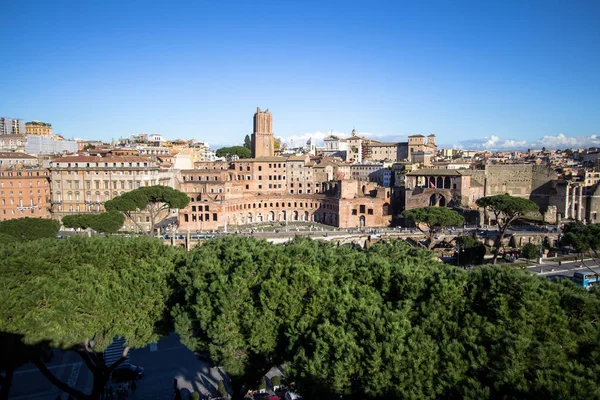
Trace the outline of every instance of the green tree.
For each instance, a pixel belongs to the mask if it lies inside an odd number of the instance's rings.
[[[64,227],[68,228],[72,228],[77,230],[80,229],[84,230],[91,227],[91,222],[94,217],[94,214],[75,214],[71,215],[67,215],[62,218],[62,223]]]
[[[202,246],[196,247],[189,253],[188,264],[178,270],[177,279],[181,291],[178,304],[173,310],[176,331],[180,334],[183,343],[200,355],[208,353],[212,361],[224,368],[231,378],[233,398],[242,398],[242,387],[253,388],[271,367],[282,361],[284,341],[281,329],[282,316],[276,307],[277,303],[263,302],[271,299],[277,278],[272,276],[267,264],[276,264],[282,248],[262,241],[238,237],[226,237],[222,239],[206,241]]]
[[[281,386],[281,377],[278,375],[276,375],[271,378],[271,383],[274,387],[277,386]]]
[[[225,147],[221,148],[216,151],[216,157],[223,157],[228,158],[232,156],[238,156],[240,159],[251,158],[252,154],[251,150],[243,146],[234,146],[230,147]]]
[[[570,223],[564,226],[562,244],[571,246],[581,255],[582,259],[586,253],[593,252],[596,257],[598,257],[598,250],[600,250],[600,224],[596,224],[584,225],[580,223]]]
[[[190,201],[189,197],[184,193],[180,191],[166,186],[156,185],[157,186],[144,187],[125,193],[110,200],[105,202],[104,206],[107,211],[116,211],[121,212],[137,227],[140,232],[145,232],[135,219],[135,213],[146,212],[149,214],[151,228],[149,233],[150,235],[159,224],[169,217],[169,212],[173,209],[181,209],[186,207]],[[112,222],[116,222],[111,217],[107,218]]]
[[[522,217],[528,213],[534,212],[538,210],[537,205],[532,201],[527,199],[511,196],[506,194],[483,197],[476,201],[477,206],[483,208],[488,212],[493,213],[499,229],[499,233],[496,239],[492,263],[495,264],[506,232],[515,220]]]
[[[125,217],[123,213],[116,211],[110,211],[105,213],[95,214],[91,224],[90,228],[100,233],[109,234],[113,234],[119,231],[123,226],[125,219]]]
[[[16,246],[0,246],[0,279],[0,331],[22,336],[26,345],[48,342],[50,346],[76,351],[93,374],[94,380],[91,394],[87,394],[59,380],[46,365],[41,357],[35,357],[31,360],[48,380],[61,390],[78,399],[99,399],[111,372],[123,362],[130,347],[143,347],[155,341],[168,331],[165,318],[172,293],[168,281],[183,250],[161,244],[159,240],[148,238],[90,238],[77,236],[64,240],[42,240],[23,243]],[[110,366],[105,366],[102,351],[117,337],[124,337],[127,345],[122,358]]]
[[[97,232],[101,233],[110,234],[118,232],[123,226],[125,219],[124,214],[118,211],[111,211],[97,214],[79,214],[64,216],[62,222],[65,227],[77,229],[86,229],[90,228]]]
[[[45,238],[56,238],[60,228],[60,224],[55,220],[35,218],[26,217],[24,218],[13,219],[0,222],[0,234],[5,234],[17,238],[18,240],[25,241],[35,240]]]
[[[431,249],[435,245],[434,236],[448,226],[456,226],[464,224],[464,218],[454,210],[444,207],[425,207],[402,211],[406,219],[415,223],[416,227],[428,237],[428,249]],[[425,229],[422,228],[423,225]]]
[[[534,259],[540,256],[540,252],[541,246],[533,244],[534,243],[528,243],[523,246],[523,247],[521,251],[524,257],[529,260]]]
[[[251,139],[249,135],[246,135],[244,139],[244,143],[243,147],[244,147],[249,150],[251,150]]]
[[[457,265],[479,265],[483,264],[484,258],[487,251],[486,247],[483,243],[479,241],[477,237],[473,235],[464,235],[456,238],[457,249],[455,255],[457,258]]]
[[[228,393],[225,387],[224,381],[221,379],[219,381],[217,390],[219,394],[219,396],[223,397],[227,397],[228,395]]]

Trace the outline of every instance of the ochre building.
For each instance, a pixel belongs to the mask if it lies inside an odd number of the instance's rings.
[[[49,171],[47,169],[27,168],[0,168],[0,220],[26,217],[41,218],[50,218],[50,197]]]

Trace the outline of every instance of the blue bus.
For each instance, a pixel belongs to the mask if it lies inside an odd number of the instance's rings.
[[[589,270],[585,270],[579,271],[574,272],[573,281],[579,286],[588,289],[593,286],[600,285],[600,269],[593,269]]]

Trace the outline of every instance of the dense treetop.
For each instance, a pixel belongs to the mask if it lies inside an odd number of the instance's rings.
[[[599,371],[600,353],[594,346],[600,338],[597,320],[600,310],[598,293],[589,294],[569,283],[559,284],[510,269],[490,268],[467,272],[437,263],[428,252],[411,248],[400,242],[377,244],[366,251],[300,239],[279,247],[251,239],[227,238],[209,243],[191,253],[186,267],[178,271],[183,298],[174,310],[176,327],[188,346],[198,352],[207,352],[243,385],[255,386],[266,369],[283,360],[288,362],[288,373],[309,398],[403,398],[586,398],[600,395],[594,382]]]
[[[156,321],[162,318],[171,289],[167,285],[166,279],[173,271],[180,253],[179,249],[163,245],[157,240],[146,238],[95,238],[73,237],[65,240],[42,240],[29,242],[16,246],[0,246],[0,279],[3,289],[0,293],[0,330],[25,335],[26,342],[33,343],[42,340],[51,340],[53,345],[66,349],[90,339],[94,339],[96,350],[107,346],[115,336],[124,336],[132,347],[141,346],[158,338],[155,328]]]
[[[250,147],[246,147],[246,143],[244,146],[239,146],[225,147],[221,148],[216,151],[216,157],[223,157],[238,156],[240,159],[251,158],[252,154]]]
[[[377,243],[367,250],[298,238],[284,245],[274,245],[262,240],[232,236],[207,241],[187,253],[153,239],[93,238],[79,237],[61,241],[46,240],[0,246],[0,330],[24,336],[28,343],[47,340],[66,349],[93,337],[101,348],[116,336],[125,336],[129,344],[140,347],[157,338],[157,327],[170,322],[166,315],[170,311],[175,329],[189,348],[221,365],[231,376],[235,399],[245,388],[256,388],[265,372],[273,366],[285,364],[288,378],[295,381],[306,398],[343,398],[360,399],[393,398],[433,399],[438,398],[533,398],[599,398],[600,343],[600,292],[587,292],[568,282],[557,283],[516,270],[493,267],[467,271],[438,263],[429,251],[413,248],[400,241]]]
[[[23,218],[13,219],[0,222],[0,234],[11,236],[20,241],[27,241],[45,238],[55,238],[59,231],[60,225],[56,220],[25,217]]]

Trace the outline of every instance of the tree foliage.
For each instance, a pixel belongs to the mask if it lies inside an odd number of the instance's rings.
[[[464,223],[464,218],[457,212],[449,208],[443,207],[433,207],[431,206],[403,211],[403,214],[406,219],[415,223],[418,229],[425,233],[428,238],[428,248],[430,249],[435,245],[434,236],[448,226],[462,226]],[[426,229],[422,229],[421,225],[425,225]]]
[[[600,247],[600,224],[596,224],[584,225],[580,223],[570,223],[565,226],[563,231],[564,235],[562,239],[562,244],[572,246],[579,254],[583,255],[591,251],[597,258]]]
[[[173,310],[177,330],[187,345],[199,353],[206,352],[232,376],[235,397],[242,383],[255,389],[268,368],[286,361],[288,378],[297,383],[300,392],[308,398],[347,398],[356,399],[401,398],[427,399],[440,398],[592,398],[600,396],[600,390],[595,382],[600,371],[600,352],[597,348],[600,332],[597,321],[600,310],[600,295],[580,290],[569,282],[559,284],[514,270],[492,267],[469,272],[438,264],[427,251],[412,248],[400,242],[377,243],[366,251],[298,238],[281,246],[246,238],[225,238],[211,241],[191,252],[185,267],[179,270],[177,278],[181,288],[179,303]]]
[[[108,212],[93,214],[80,214],[70,215],[63,217],[62,222],[65,227],[76,229],[87,229],[89,228],[100,233],[110,234],[118,232],[123,226],[125,219],[124,214],[118,211],[110,211]]]
[[[48,379],[62,390],[79,399],[95,399],[99,397],[110,374],[125,358],[108,367],[104,365],[101,351],[117,337],[125,337],[127,346],[142,347],[156,341],[164,332],[165,317],[171,293],[168,281],[181,254],[179,249],[163,245],[157,239],[143,238],[126,239],[117,237],[105,238],[74,237],[64,240],[46,240],[0,247],[0,314],[0,331],[22,336],[26,345],[48,342],[50,346],[77,351],[94,376],[94,387],[91,395],[87,395],[57,379],[40,358],[31,360]]]
[[[152,233],[155,228],[168,217],[170,209],[179,209],[184,208],[189,204],[190,200],[186,194],[178,190],[166,186],[156,185],[154,186],[144,187],[127,192],[110,200],[105,202],[104,206],[107,211],[116,211],[121,212],[136,226],[141,233],[145,232],[136,220],[135,213],[146,212],[149,214],[151,229],[149,233]]]
[[[244,146],[234,146],[230,147],[225,147],[221,148],[216,151],[216,157],[223,157],[228,158],[232,156],[237,156],[241,159],[247,158],[251,158],[252,154],[251,149],[247,148]]]
[[[251,139],[249,135],[247,134],[244,139],[244,143],[243,147],[249,150],[251,150]]]
[[[496,239],[494,253],[492,262],[495,264],[506,232],[513,222],[527,214],[538,210],[537,206],[533,201],[518,197],[514,197],[507,194],[498,195],[483,197],[476,201],[477,206],[483,208],[488,212],[493,213],[497,222],[499,230],[499,234]]]
[[[457,252],[457,264],[462,265],[479,265],[483,264],[485,255],[487,251],[486,246],[474,235],[464,235],[456,238],[456,244],[458,245]]]
[[[540,251],[541,247],[540,245],[536,245],[532,243],[528,243],[523,246],[522,250],[522,254],[525,258],[530,260],[540,256]]]
[[[241,398],[243,387],[255,389],[271,366],[285,365],[285,373],[307,399],[375,399],[388,398],[429,399],[445,398],[490,399],[580,399],[599,398],[600,342],[600,291],[587,292],[568,282],[557,283],[516,270],[491,267],[468,271],[438,263],[429,251],[413,248],[400,241],[379,242],[364,250],[298,237],[282,246],[250,238],[231,236],[207,241],[187,253],[149,238],[126,239],[77,237],[63,241],[47,240],[0,246],[0,330],[31,346],[47,339],[49,345],[76,350],[94,372],[94,394],[100,393],[107,371],[96,366],[88,339],[94,339],[94,347],[101,351],[116,335],[125,337],[129,346],[143,346],[155,340],[167,321],[165,313],[170,311],[176,330],[190,350],[209,357],[230,375],[233,398]],[[93,398],[74,389],[52,381],[75,398]],[[36,354],[36,365],[43,370],[44,366]]]
[[[12,219],[0,222],[0,234],[9,235],[21,241],[28,241],[46,238],[55,238],[59,231],[60,225],[57,221],[49,219],[45,219],[25,217],[25,218]]]

